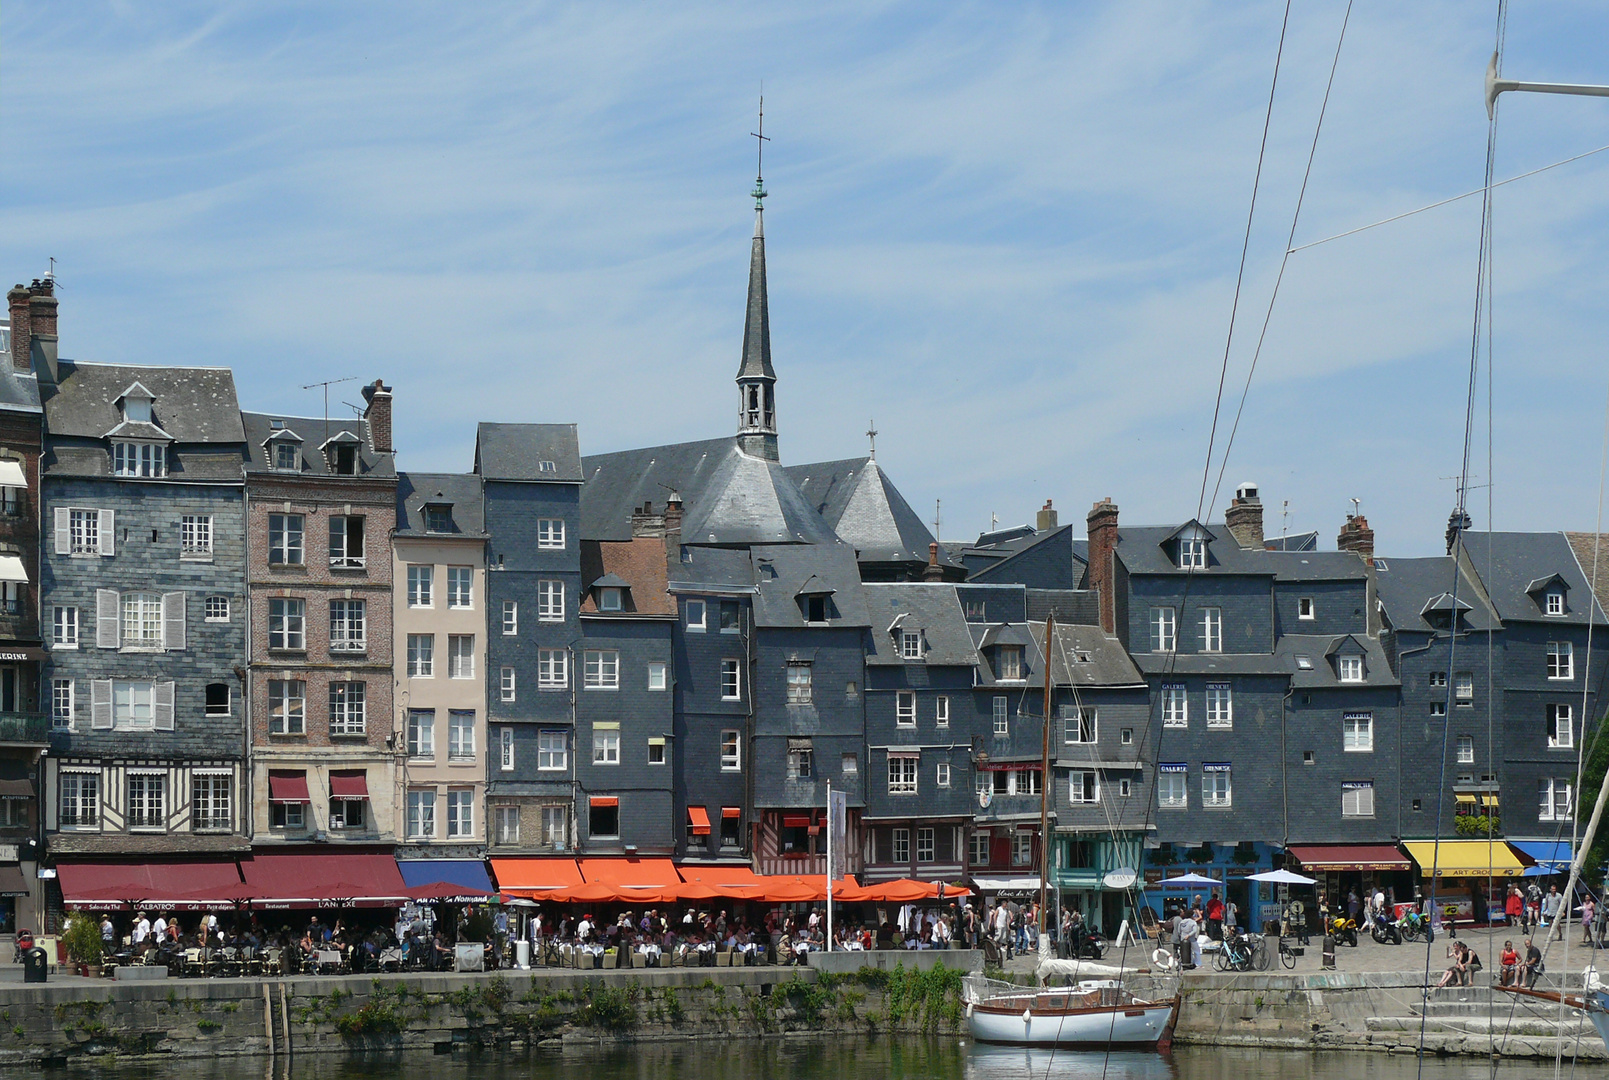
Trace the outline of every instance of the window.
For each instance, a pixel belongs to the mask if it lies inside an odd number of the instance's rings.
[[[1207,607],[1202,610],[1202,652],[1215,653],[1222,651],[1222,609],[1218,607]]]
[[[538,520],[538,548],[552,550],[565,548],[565,524],[564,519],[544,518]]]
[[[1131,780],[1126,778],[1118,780],[1118,797],[1121,799],[1128,799],[1131,795]]]
[[[365,829],[366,807],[366,800],[358,799],[332,799],[329,804],[330,826],[331,830],[360,831]]]
[[[1374,786],[1372,781],[1342,782],[1341,812],[1343,817],[1374,817]]]
[[[269,733],[283,735],[305,735],[305,682],[298,680],[268,680]]]
[[[562,689],[568,686],[567,664],[568,651],[560,649],[538,649],[538,689]]]
[[[362,568],[365,564],[364,533],[365,522],[363,516],[347,515],[336,515],[329,518],[329,555],[331,568]]]
[[[328,454],[332,472],[336,475],[355,476],[358,471],[358,459],[357,446],[352,443],[342,441],[330,447]]]
[[[740,633],[740,608],[738,602],[734,601],[722,600],[719,607],[720,629],[721,633]]]
[[[448,635],[449,653],[449,679],[473,679],[475,675],[475,635]]]
[[[466,566],[448,566],[447,573],[448,607],[455,609],[469,609],[473,607],[473,568]]]
[[[433,838],[436,833],[435,819],[436,801],[436,792],[428,789],[415,789],[407,792],[407,831],[410,838]]]
[[[165,774],[130,772],[127,779],[127,794],[126,817],[129,829],[164,829],[166,824],[165,803]]]
[[[741,764],[740,733],[734,729],[726,729],[721,732],[720,739],[720,761],[722,770],[727,771],[740,770]]]
[[[741,696],[741,686],[739,660],[735,659],[723,659],[721,663],[721,696],[723,700],[738,700]]]
[[[921,636],[920,632],[902,632],[900,636],[901,642],[901,656],[905,659],[918,659],[922,658]]]
[[[114,516],[112,511],[73,508],[56,512],[56,553],[61,554],[84,555],[112,554],[112,523]]]
[[[590,805],[589,824],[589,834],[594,837],[617,837],[619,833],[619,811],[618,800],[613,798],[594,798]]]
[[[1446,717],[1446,703],[1443,701],[1434,701],[1430,703],[1430,715],[1433,717]]]
[[[1132,745],[1133,741],[1133,728],[1122,728],[1120,734],[1120,743],[1123,745]]]
[[[689,599],[686,603],[686,625],[688,630],[697,631],[704,631],[706,627],[706,601]]]
[[[667,763],[667,745],[665,737],[650,737],[648,741],[648,765],[663,765]]]
[[[514,728],[505,726],[499,729],[499,766],[502,771],[511,771],[514,767],[515,751]]]
[[[1343,750],[1349,752],[1372,752],[1374,748],[1372,718],[1372,713],[1345,713],[1342,718],[1343,728]]]
[[[1300,597],[1298,600],[1298,619],[1311,620],[1316,618],[1314,598],[1310,597]]]
[[[1457,737],[1457,761],[1461,764],[1473,764],[1475,760],[1474,742],[1472,736],[1462,735]]]
[[[971,833],[969,840],[969,864],[977,866],[987,866],[990,862],[990,833],[986,830],[979,830]]]
[[[269,560],[271,564],[300,565],[304,564],[304,517],[300,514],[269,514]]]
[[[474,761],[476,754],[476,742],[475,735],[476,713],[472,710],[449,710],[449,738],[448,761],[465,762]]]
[[[1549,642],[1547,646],[1547,675],[1549,679],[1560,680],[1568,680],[1573,678],[1573,647],[1571,642]]]
[[[303,803],[270,803],[271,828],[285,830],[302,830],[305,826],[305,809]]]
[[[562,806],[546,806],[541,808],[541,844],[559,851],[565,850],[569,845],[569,824],[567,808]]]
[[[211,515],[182,515],[181,520],[181,556],[195,558],[210,556],[213,551],[213,519]]]
[[[1186,537],[1178,540],[1178,565],[1180,569],[1204,569],[1206,564],[1206,544],[1204,539]]]
[[[1570,819],[1573,810],[1571,782],[1564,778],[1547,778],[1539,781],[1540,806],[1539,821],[1565,821]]]
[[[117,681],[110,683],[92,683],[92,698],[96,693],[97,687],[110,687],[111,693],[110,701],[112,726],[119,730],[138,729],[151,729],[156,726],[158,684],[150,681]],[[167,730],[171,730],[172,704],[171,699],[172,683],[164,683]],[[103,723],[95,722],[97,718],[92,716],[93,727],[105,727]],[[92,713],[97,705],[92,699]]]
[[[1206,725],[1208,729],[1231,729],[1233,725],[1233,711],[1231,685],[1227,683],[1207,683],[1205,697],[1206,707]]]
[[[57,606],[52,608],[52,644],[54,648],[69,649],[77,648],[79,643],[79,627],[78,608]]]
[[[447,794],[447,836],[460,838],[472,836],[474,831],[474,818],[473,805],[474,793],[472,789],[450,789]]]
[[[1029,867],[1033,865],[1033,846],[1034,836],[1032,832],[1018,831],[1011,836],[1012,865],[1016,867]]]
[[[516,669],[511,666],[505,666],[500,669],[500,700],[504,702],[516,702]]]
[[[1203,806],[1209,808],[1229,808],[1232,804],[1231,773],[1229,764],[1208,764],[1203,766],[1202,787],[1202,796]]]
[[[332,736],[364,735],[366,728],[366,683],[358,681],[330,682],[329,689],[329,731]]]
[[[992,715],[993,725],[992,729],[995,736],[1003,737],[1009,735],[1008,700],[1005,696],[995,696],[992,700]]]
[[[414,608],[429,608],[433,606],[432,588],[434,566],[429,564],[407,566],[408,606]]]
[[[916,859],[918,863],[929,863],[935,861],[935,829],[931,827],[923,827],[916,830]]]
[[[516,601],[510,600],[502,601],[501,616],[502,633],[506,636],[516,635],[518,631],[518,605]]]
[[[564,586],[560,580],[538,580],[538,620],[544,622],[563,622],[565,617]]]
[[[592,761],[594,765],[618,765],[620,761],[620,736],[617,725],[607,727],[597,723],[594,727],[593,742],[593,756]]]
[[[516,806],[500,806],[495,808],[496,834],[496,843],[505,845],[518,844],[519,838],[520,808]]]
[[[1099,799],[1098,779],[1097,773],[1092,770],[1070,770],[1069,775],[1069,802],[1076,804],[1098,803]]]
[[[433,709],[410,709],[408,713],[407,732],[407,749],[409,758],[416,760],[433,760],[435,755],[434,746],[434,721],[435,715]]]
[[[283,439],[273,443],[272,468],[277,471],[299,471],[299,451],[295,443]]]
[[[937,727],[948,727],[950,714],[948,696],[940,696],[935,699],[935,719]]]
[[[668,689],[668,665],[664,662],[649,662],[647,666],[647,689],[651,691],[662,691]]]
[[[841,775],[848,777],[853,777],[858,775],[858,756],[854,753],[844,753],[841,757]]]
[[[937,786],[941,788],[949,788],[951,785],[951,767],[949,763],[939,762],[936,767],[936,776],[935,781]]]
[[[232,696],[230,686],[226,683],[210,683],[205,685],[204,698],[204,714],[209,717],[228,716],[232,714]]]
[[[156,593],[129,592],[121,595],[122,624],[121,639],[123,647],[144,648],[159,648],[163,645],[162,632],[162,596]]]
[[[814,770],[814,754],[809,739],[789,740],[787,771],[789,779],[809,780],[813,778]]]
[[[905,828],[896,828],[891,831],[891,858],[894,863],[908,863],[910,859],[910,830]]]
[[[1097,710],[1093,707],[1082,707],[1065,705],[1061,707],[1064,730],[1064,741],[1069,744],[1094,744],[1097,740]]]
[[[51,690],[51,711],[53,727],[60,729],[71,729],[75,720],[75,683],[73,679],[52,679]]]
[[[1545,594],[1545,613],[1549,616],[1563,616],[1565,612],[1564,593],[1558,590],[1551,590]]]
[[[269,600],[269,648],[281,650],[305,650],[305,602],[299,599],[273,598]]]
[[[1546,716],[1547,747],[1551,749],[1573,748],[1573,707],[1569,704],[1549,704],[1545,706]]]
[[[407,639],[407,669],[409,678],[433,678],[434,635],[430,634],[408,634]]]
[[[623,610],[623,596],[621,587],[599,587],[597,601],[599,610],[603,612],[618,612]]]
[[[1472,672],[1457,672],[1455,677],[1454,692],[1456,702],[1461,707],[1471,707],[1473,699],[1473,677]]]
[[[114,474],[121,477],[158,478],[165,476],[165,446],[149,443],[118,442],[114,444]]]
[[[1188,728],[1188,706],[1185,686],[1181,684],[1165,684],[1161,689],[1161,704],[1162,720],[1164,728]]]
[[[1176,624],[1176,613],[1173,607],[1154,607],[1150,609],[1151,652],[1175,652],[1176,642],[1175,630]]]
[[[1445,688],[1448,684],[1448,676],[1445,671],[1429,672],[1428,681],[1429,685],[1433,688]]]
[[[1003,681],[1019,681],[1023,679],[1022,651],[1021,646],[1000,646],[997,650],[997,678]]]
[[[426,531],[432,533],[448,533],[454,531],[452,511],[451,505],[434,504],[425,506],[424,511]]]
[[[538,737],[538,771],[561,771],[567,769],[567,734],[565,730],[540,730]]]
[[[230,830],[233,824],[231,806],[231,776],[226,773],[207,773],[193,775],[191,821],[194,830]]]
[[[1337,658],[1339,680],[1343,682],[1362,682],[1364,678],[1363,656],[1354,655],[1345,655]]]
[[[100,778],[98,773],[64,772],[59,776],[60,790],[60,825],[65,828],[93,828],[99,825],[99,800]]]
[[[361,652],[366,650],[366,600],[331,600],[330,605],[330,647],[332,652]]]
[[[791,704],[810,704],[813,694],[812,679],[812,665],[807,662],[788,662],[786,670],[787,702]]]
[[[619,653],[613,650],[589,650],[584,652],[584,688],[589,689],[619,689]]]
[[[228,622],[230,618],[230,598],[226,596],[207,596],[204,601],[204,617],[206,622]]]
[[[896,697],[896,721],[899,726],[914,727],[916,722],[916,696],[914,692],[908,691],[898,691]]]
[[[1011,793],[1019,795],[1037,795],[1042,793],[1042,772],[1036,770],[1013,770],[1007,774],[1010,778]]]
[[[1187,766],[1180,764],[1165,764],[1158,767],[1157,782],[1159,807],[1166,809],[1188,809],[1188,777]]]

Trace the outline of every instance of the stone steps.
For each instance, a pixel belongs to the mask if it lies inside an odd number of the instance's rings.
[[[1458,1033],[1487,1036],[1558,1036],[1562,1032],[1568,1041],[1580,1037],[1598,1042],[1595,1028],[1585,1017],[1567,1018],[1562,1026],[1555,1020],[1527,1013],[1517,1013],[1513,1016],[1470,1015],[1447,1017],[1425,1017],[1425,1031],[1440,1033]],[[1408,1032],[1417,1036],[1422,1020],[1417,1016],[1365,1017],[1365,1028],[1371,1032]]]

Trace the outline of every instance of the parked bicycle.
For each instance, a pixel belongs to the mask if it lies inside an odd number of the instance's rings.
[[[1254,970],[1258,947],[1264,944],[1241,934],[1223,939],[1213,958],[1214,965],[1217,970],[1243,972]],[[1263,965],[1266,969],[1266,953]]]

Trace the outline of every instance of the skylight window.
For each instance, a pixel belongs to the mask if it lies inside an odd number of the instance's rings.
[[[1313,670],[1313,663],[1311,657],[1306,655],[1297,655],[1295,659],[1298,670]]]

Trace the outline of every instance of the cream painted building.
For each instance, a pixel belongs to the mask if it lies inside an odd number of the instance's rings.
[[[398,859],[481,859],[486,841],[485,786],[487,772],[486,601],[485,537],[480,477],[474,475],[407,473],[399,475],[397,532],[393,535],[395,680],[396,830]]]

